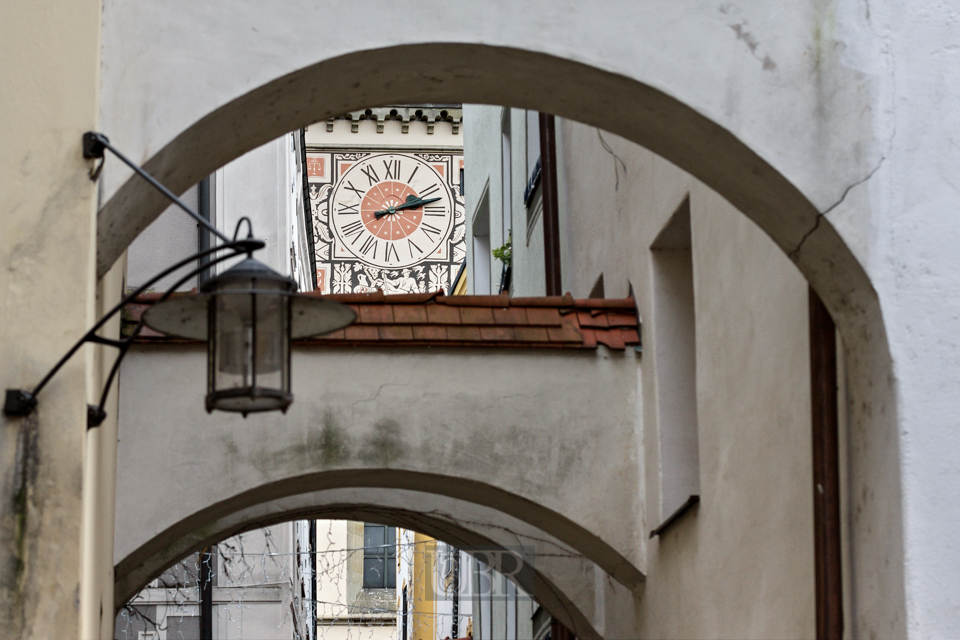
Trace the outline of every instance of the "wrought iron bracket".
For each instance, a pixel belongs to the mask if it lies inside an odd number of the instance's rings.
[[[97,332],[129,303],[155,283],[205,256],[212,256],[211,260],[183,275],[159,298],[158,303],[166,300],[181,286],[197,274],[213,265],[244,254],[250,255],[265,246],[265,242],[253,237],[251,221],[243,216],[238,223],[232,240],[226,236],[182,202],[159,182],[112,147],[105,135],[95,132],[88,132],[83,135],[83,156],[88,159],[105,158],[105,150],[109,150],[187,213],[202,223],[223,240],[223,244],[199,252],[180,261],[164,270],[127,295],[87,331],[67,352],[32,390],[18,389],[6,389],[3,410],[4,414],[11,417],[26,417],[36,409],[38,403],[37,396],[50,380],[86,342],[117,348],[119,352],[109,373],[98,405],[87,405],[87,429],[99,427],[107,416],[104,409],[109,391],[117,374],[122,360],[144,325],[142,318],[127,338],[119,340],[98,336]],[[245,221],[249,230],[247,238],[238,240],[240,228]],[[94,172],[99,175],[103,162]],[[216,257],[217,252],[226,252]]]

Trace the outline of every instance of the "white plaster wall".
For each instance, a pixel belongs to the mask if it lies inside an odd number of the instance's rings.
[[[872,134],[888,123],[877,89],[884,64],[880,26],[864,12],[802,2],[781,3],[775,8],[760,0],[714,7],[695,0],[667,3],[616,2],[600,12],[586,4],[555,12],[549,2],[529,2],[504,14],[498,0],[453,7],[442,3],[421,5],[417,20],[401,5],[370,4],[366,20],[355,20],[356,7],[316,6],[305,0],[270,8],[248,0],[228,11],[180,0],[164,7],[132,6],[113,0],[104,6],[104,96],[101,102],[105,123],[133,150],[135,159],[145,160],[206,113],[286,73],[357,50],[422,41],[422,33],[444,33],[444,42],[500,45],[553,54],[643,81],[695,107],[783,169],[823,209],[837,201],[850,183],[866,176],[882,154],[884,136]],[[462,78],[473,79],[473,70],[456,56],[436,59],[434,76],[417,70],[411,79],[389,78],[389,93],[406,100],[408,95],[434,93],[451,68],[460,68]],[[344,96],[341,107],[330,113],[304,114],[302,125],[353,109],[391,102],[375,98],[368,104],[359,96]],[[532,84],[501,89],[523,95],[532,107],[537,102]],[[126,174],[117,167],[108,178],[107,196],[111,195]],[[352,85],[371,94],[381,90],[356,76]],[[126,108],[132,99],[144,108]],[[397,28],[410,19],[411,29]]]
[[[255,254],[257,259],[283,275],[291,275],[289,250],[292,240],[292,224],[296,219],[296,209],[292,207],[298,194],[296,188],[294,145],[292,134],[277,139],[251,151],[216,172],[216,205],[215,218],[217,226],[227,237],[233,237],[238,221],[245,216],[252,220],[254,237],[266,241],[266,247]],[[242,257],[218,264],[218,273],[227,269]],[[241,230],[241,237],[246,237],[247,229],[245,224]],[[298,195],[302,200],[302,190]]]
[[[350,557],[350,547],[348,543],[347,522],[342,520],[317,520],[317,581],[318,619],[324,619],[345,616],[347,612],[344,607],[349,604],[348,573],[348,561]]]
[[[558,119],[558,177],[564,290],[585,298],[602,272],[608,298],[635,294],[644,325],[642,429],[644,433],[646,517],[638,525],[649,533],[675,509],[661,510],[659,426],[663,416],[657,389],[677,383],[662,378],[658,361],[671,355],[657,347],[658,332],[672,330],[655,315],[655,274],[650,247],[684,200],[689,197],[692,220],[698,407],[700,507],[646,545],[648,574],[641,616],[645,637],[809,637],[813,635],[813,549],[806,283],[791,263],[764,234],[715,193],[657,156],[608,132]],[[514,281],[526,292],[543,285],[543,265],[519,249]],[[473,127],[466,136],[490,155],[500,131]],[[618,221],[615,225],[597,224],[603,219]]]
[[[228,414],[205,415],[202,408],[203,351],[195,347],[149,348],[133,350],[123,365],[124,388],[118,473],[121,478],[148,476],[163,484],[147,486],[122,481],[118,493],[117,561],[133,567],[149,558],[127,558],[142,552],[137,549],[199,511],[213,519],[228,501],[270,483],[296,481],[297,493],[307,493],[321,473],[360,470],[371,483],[397,470],[428,474],[420,485],[426,494],[448,492],[459,482],[480,482],[464,499],[484,505],[498,490],[516,494],[520,501],[496,498],[496,507],[463,519],[483,525],[498,510],[528,520],[607,569],[614,580],[636,589],[643,578],[635,567],[642,532],[624,522],[623,513],[641,513],[634,427],[637,366],[632,352],[587,351],[486,353],[472,350],[434,350],[428,354],[410,350],[306,349],[294,351],[293,384],[297,400],[287,414],[250,416],[247,420]],[[599,503],[593,496],[595,486],[605,486],[605,500]],[[409,504],[435,514],[423,498]],[[407,372],[400,382],[387,361]],[[178,487],[204,485],[202,494]],[[168,394],[184,399],[171,407]],[[185,531],[169,541],[171,545],[188,535]],[[204,531],[199,522],[190,539]],[[557,521],[543,509],[561,514]],[[384,505],[392,492],[384,488]],[[569,588],[579,593],[578,579]],[[167,389],[161,397],[150,390]],[[419,400],[409,402],[411,389]],[[220,502],[214,513],[204,511]],[[272,501],[270,490],[261,499]]]
[[[284,74],[356,49],[421,41],[441,32],[447,42],[502,45],[555,54],[642,81],[674,97],[725,129],[776,167],[826,218],[775,205],[737,186],[750,182],[756,165],[729,163],[727,153],[710,154],[679,132],[634,131],[631,137],[651,145],[722,191],[770,232],[783,249],[791,252],[837,316],[847,344],[853,395],[865,394],[870,400],[856,403],[853,476],[865,487],[862,559],[864,618],[878,635],[944,635],[957,627],[959,612],[947,595],[960,591],[960,557],[948,543],[960,518],[960,472],[953,455],[960,401],[951,372],[960,360],[959,264],[954,258],[959,232],[953,214],[960,200],[952,177],[960,159],[953,141],[960,126],[960,84],[955,82],[956,7],[938,0],[881,3],[748,1],[736,4],[619,2],[600,12],[588,2],[558,11],[546,0],[509,6],[497,1],[452,5],[448,3],[378,4],[357,21],[357,4],[317,6],[304,0],[281,5],[245,2],[230,8],[180,0],[162,6],[109,2],[104,6],[103,120],[109,132],[128,142],[136,160],[147,160],[204,114]],[[335,106],[331,100],[303,120],[321,118],[328,109],[348,110],[366,100],[441,98],[453,73],[449,69],[431,76],[415,71],[420,84],[351,76],[355,90]],[[552,99],[530,85],[492,89],[459,98],[480,101],[500,92],[522,106],[548,106]],[[592,111],[562,89],[556,89],[555,111],[599,124],[601,109],[617,107],[616,95]],[[871,284],[848,279],[847,247],[869,274]],[[875,291],[883,313],[862,324],[855,319]],[[130,239],[103,244],[101,274]],[[104,193],[109,197],[125,175],[115,170]],[[889,337],[894,368],[888,370],[884,344]],[[626,135],[632,124],[622,117],[616,127]],[[457,67],[461,61],[439,58],[436,64]],[[896,393],[896,410],[887,400],[888,389]],[[196,180],[186,172],[180,188]],[[899,550],[905,539],[906,562]]]
[[[537,215],[528,232],[527,211],[523,198],[529,175],[526,140],[527,110],[481,105],[464,105],[465,120],[469,117],[470,126],[464,134],[465,156],[469,163],[466,174],[467,189],[466,206],[468,213],[468,238],[473,236],[472,222],[485,192],[489,204],[490,232],[490,249],[500,248],[512,235],[512,259],[513,271],[510,291],[512,296],[537,296],[545,294],[542,216]],[[512,205],[512,229],[504,229],[503,198],[503,160],[501,142],[503,118],[509,121],[511,152],[510,194]],[[491,293],[497,294],[503,264],[491,257],[489,264]],[[468,282],[475,282],[474,271],[478,256],[470,255],[469,261]],[[540,198],[538,194],[531,202],[531,210],[537,209]],[[471,288],[471,293],[488,293],[476,291]]]
[[[712,191],[653,154],[614,135],[568,121],[558,121],[558,137],[563,141],[561,215],[564,288],[584,297],[602,272],[608,297],[626,296],[632,287],[644,324],[644,370],[647,531],[659,525],[670,513],[660,511],[658,385],[673,383],[659,379],[658,359],[669,356],[655,347],[660,326],[654,308],[655,277],[649,248],[688,193],[690,198],[696,328],[696,373],[701,505],[648,544],[648,575],[641,617],[646,637],[813,637],[813,540],[810,453],[809,349],[807,339],[807,285],[794,266],[759,229]],[[597,225],[597,218],[618,220],[619,225]]]
[[[504,116],[502,107],[465,104],[463,108],[465,123],[470,123],[463,133],[465,168],[464,177],[465,187],[466,237],[473,238],[473,225],[478,213],[478,209],[485,197],[489,207],[491,248],[501,247],[504,242],[502,211],[503,188],[501,174],[501,151],[500,144],[501,120]],[[488,278],[480,282],[489,282],[489,290],[480,291],[475,288],[477,281],[477,256],[472,248],[467,255],[467,285],[469,294],[496,294],[500,280],[502,264],[491,256],[480,263],[488,268]]]
[[[190,256],[198,251],[198,223],[175,205],[171,205],[130,245],[127,255],[127,288],[137,288],[173,264]],[[150,289],[156,291],[166,291],[176,283],[189,268],[184,268],[181,272],[166,277],[151,285]],[[197,187],[192,187],[181,196],[181,200],[195,211],[197,210]],[[192,277],[177,289],[183,291],[189,290],[197,286],[197,277]]]
[[[510,109],[511,143],[511,167],[514,250],[513,256],[515,265],[513,277],[512,294],[518,296],[542,296],[546,293],[542,208],[542,189],[538,186],[528,208],[524,203],[524,194],[529,179],[538,154],[528,149],[527,140],[528,133],[527,128],[530,121],[529,112],[523,109]],[[532,223],[528,225],[528,216]]]
[[[267,242],[267,246],[255,254],[256,258],[284,275],[299,275],[301,288],[305,288],[304,272],[294,273],[291,257],[291,246],[300,245],[303,235],[297,228],[302,225],[301,215],[302,189],[293,133],[252,151],[216,171],[212,187],[211,217],[215,226],[228,237],[233,237],[237,222],[243,215],[252,219],[254,236]],[[141,234],[128,250],[127,283],[129,287],[139,286],[164,269],[198,251],[197,222],[175,205],[171,206]],[[184,268],[179,274],[168,276],[151,286],[152,291],[165,291],[177,281],[188,268]],[[187,206],[197,210],[197,187],[191,187],[181,198]],[[235,258],[214,267],[214,272],[222,272],[241,259]],[[182,285],[178,290],[188,290],[198,285],[195,276]],[[298,251],[296,257],[309,259],[305,252]],[[246,237],[247,229],[244,224],[240,237]]]

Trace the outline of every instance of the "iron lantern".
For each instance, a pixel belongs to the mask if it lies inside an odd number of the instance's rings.
[[[277,410],[285,412],[294,399],[291,390],[291,340],[325,333],[347,325],[355,320],[355,314],[348,306],[313,296],[296,294],[296,281],[276,272],[251,256],[203,284],[198,295],[173,298],[155,305],[143,315],[147,326],[167,334],[207,342],[208,377],[205,406],[207,411],[220,410],[244,414]]]
[[[208,376],[205,406],[208,413],[215,409],[243,413],[277,410],[286,411],[293,399],[290,389],[290,295],[296,291],[296,282],[277,273],[253,258],[249,257],[203,285],[201,290],[208,295]]]
[[[355,322],[356,314],[346,305],[297,292],[297,283],[252,258],[253,252],[264,248],[266,242],[254,238],[250,220],[242,216],[231,239],[183,202],[158,181],[115,148],[103,134],[88,131],[82,137],[84,159],[100,158],[100,164],[89,173],[92,180],[97,180],[109,151],[221,241],[220,245],[207,248],[168,267],[133,290],[91,327],[61,358],[32,389],[6,388],[3,411],[6,416],[28,417],[37,407],[37,396],[62,367],[87,342],[116,348],[118,353],[102,391],[98,405],[87,405],[87,429],[94,428],[104,422],[107,397],[122,362],[144,325],[173,336],[208,342],[207,413],[215,409],[246,414],[274,410],[286,411],[293,400],[290,384],[291,339],[321,335]],[[201,265],[179,275],[177,280],[143,316],[126,338],[115,339],[97,335],[107,321],[154,284],[197,262]],[[246,254],[246,259],[202,285],[200,295],[175,297],[176,289],[209,267]],[[239,240],[241,224],[247,223],[249,236]]]

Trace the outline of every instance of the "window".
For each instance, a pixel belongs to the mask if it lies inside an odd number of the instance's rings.
[[[537,164],[540,163],[541,157],[540,124],[540,112],[529,109],[526,113],[526,174],[529,179],[534,172]]]
[[[364,523],[363,577],[363,588],[370,589],[395,588],[396,578],[396,528],[381,525]]]
[[[478,295],[487,295],[491,293],[491,277],[492,261],[490,234],[489,193],[485,188],[472,222],[473,244],[473,294]]]
[[[661,523],[696,502],[700,492],[699,471],[696,376],[695,310],[689,200],[685,200],[673,215],[651,247],[654,281],[654,329],[657,396],[657,419],[659,430],[661,502]]]
[[[512,160],[511,137],[510,109],[505,107],[502,120],[501,151],[501,166],[502,172],[501,176],[502,196],[502,234],[504,238],[510,237],[512,230]]]

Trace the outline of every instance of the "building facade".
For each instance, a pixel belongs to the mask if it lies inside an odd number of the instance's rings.
[[[505,290],[517,297],[571,292],[575,298],[634,298],[642,321],[641,391],[646,497],[641,541],[648,569],[640,616],[646,637],[762,636],[767,637],[813,637],[814,633],[814,537],[810,435],[811,406],[807,288],[799,273],[764,234],[709,188],[656,155],[599,128],[519,109],[466,105],[465,149],[472,170],[466,173],[468,239],[475,249],[469,256],[468,289],[476,295],[498,294],[508,266],[511,274]],[[676,600],[709,598],[711,606],[689,610],[666,605]],[[491,250],[510,243],[510,262],[494,258]],[[757,615],[743,616],[746,601]]]
[[[810,510],[792,508],[791,490],[808,481],[796,462],[752,447],[774,432],[789,441],[792,412],[747,442],[740,431],[766,399],[809,387],[776,375],[788,354],[738,313],[761,308],[764,321],[784,322],[788,304],[776,297],[752,298],[727,282],[750,284],[773,275],[760,244],[724,263],[721,255],[756,230],[820,297],[842,336],[848,487],[841,511],[848,548],[842,593],[848,634],[869,637],[940,637],[956,630],[959,558],[950,545],[958,519],[954,419],[960,404],[954,385],[958,346],[955,171],[958,92],[952,55],[957,30],[953,7],[943,2],[809,3],[614,2],[602,13],[589,3],[557,6],[541,0],[515,5],[505,16],[501,2],[378,4],[358,19],[355,4],[246,3],[240,8],[177,0],[161,4],[39,1],[5,5],[3,88],[8,141],[1,150],[3,203],[0,284],[6,293],[0,358],[5,389],[30,389],[124,291],[122,254],[168,203],[116,161],[102,171],[83,154],[82,133],[99,129],[178,194],[241,154],[311,122],[371,104],[464,101],[534,109],[598,127],[643,146],[697,179],[690,191],[691,256],[715,251],[717,263],[692,262],[700,502],[647,543],[650,527],[667,524],[661,465],[646,464],[673,451],[650,432],[662,408],[679,405],[659,395],[658,371],[642,368],[644,450],[612,419],[605,431],[588,429],[591,415],[635,408],[625,388],[604,407],[575,407],[548,393],[559,386],[573,399],[578,389],[555,377],[570,361],[557,357],[513,385],[543,381],[537,390],[582,425],[553,432],[557,446],[538,440],[536,464],[477,448],[472,464],[435,465],[432,479],[413,455],[426,422],[395,431],[403,448],[374,474],[365,438],[415,398],[423,415],[447,399],[418,389],[383,388],[395,405],[369,422],[349,422],[349,469],[312,467],[326,478],[345,478],[343,510],[400,499],[388,486],[369,491],[369,477],[414,478],[418,519],[454,512],[458,534],[478,526],[489,539],[509,516],[566,541],[600,570],[576,574],[585,625],[606,636],[599,603],[641,606],[639,617],[655,636],[691,610],[673,587],[690,580],[698,603],[675,632],[694,636],[708,627],[759,636],[771,631],[753,617],[778,590],[779,557],[714,554],[715,547],[668,543],[693,522],[711,539],[749,521],[738,548],[769,549],[772,523]],[[117,471],[116,403],[100,427],[86,430],[86,406],[102,391],[111,360],[99,346],[81,349],[44,390],[36,414],[3,417],[2,471],[0,622],[11,637],[110,637],[115,595],[147,584],[110,547],[139,531],[149,543],[176,524],[183,540],[208,527],[213,504],[241,520],[274,498],[251,479],[275,470],[228,447],[230,434],[212,418],[204,431],[180,432],[175,406],[156,406],[161,439],[139,461],[147,469],[152,455],[166,463],[201,438],[218,474],[252,492],[241,499],[206,475],[203,492],[182,492],[196,501],[174,519],[171,505],[144,500],[138,522],[117,525],[114,497],[141,469]],[[683,195],[647,217],[648,208],[605,209],[600,226],[639,243],[637,253],[606,250],[583,275],[591,291],[603,271],[606,296],[625,287],[606,260],[643,256],[659,237],[657,268],[669,273],[675,233],[661,238]],[[656,345],[674,340],[657,327],[658,312],[631,276],[648,330],[644,366],[657,359]],[[770,388],[712,374],[758,350],[766,355],[752,375]],[[459,405],[496,413],[492,402],[472,404],[471,388],[507,401],[480,375],[460,387]],[[589,488],[611,468],[588,455],[611,433],[621,446],[602,448],[623,480]],[[535,413],[517,406],[516,438],[546,434]],[[759,601],[716,579],[732,567],[749,585],[767,586]],[[293,413],[273,434],[309,436],[309,416]],[[504,456],[565,493],[502,472]],[[605,371],[583,357],[570,379],[597,381]],[[728,486],[765,488],[722,495],[740,509],[720,513],[717,492]],[[617,191],[617,160],[601,148],[593,158],[604,158]],[[459,414],[457,434],[472,437],[472,416]],[[708,626],[710,611],[739,612],[739,626],[727,616]],[[169,382],[178,385],[192,371],[174,363]],[[624,366],[604,383],[636,382]],[[732,222],[714,227],[703,207]],[[629,168],[619,140],[604,139]],[[475,373],[488,371],[480,357],[469,359]],[[674,486],[691,495],[686,471]],[[392,351],[393,362],[416,363],[405,353]],[[760,477],[765,467],[780,468],[781,477]],[[463,504],[482,497],[479,516]],[[323,389],[303,387],[301,401]]]
[[[463,173],[462,134],[462,111],[459,105],[399,105],[354,112],[306,128],[309,188],[316,256],[317,289],[323,293],[363,293],[381,290],[388,294],[448,291],[466,256],[465,231],[461,181]],[[403,209],[417,197],[424,201],[423,206]]]

